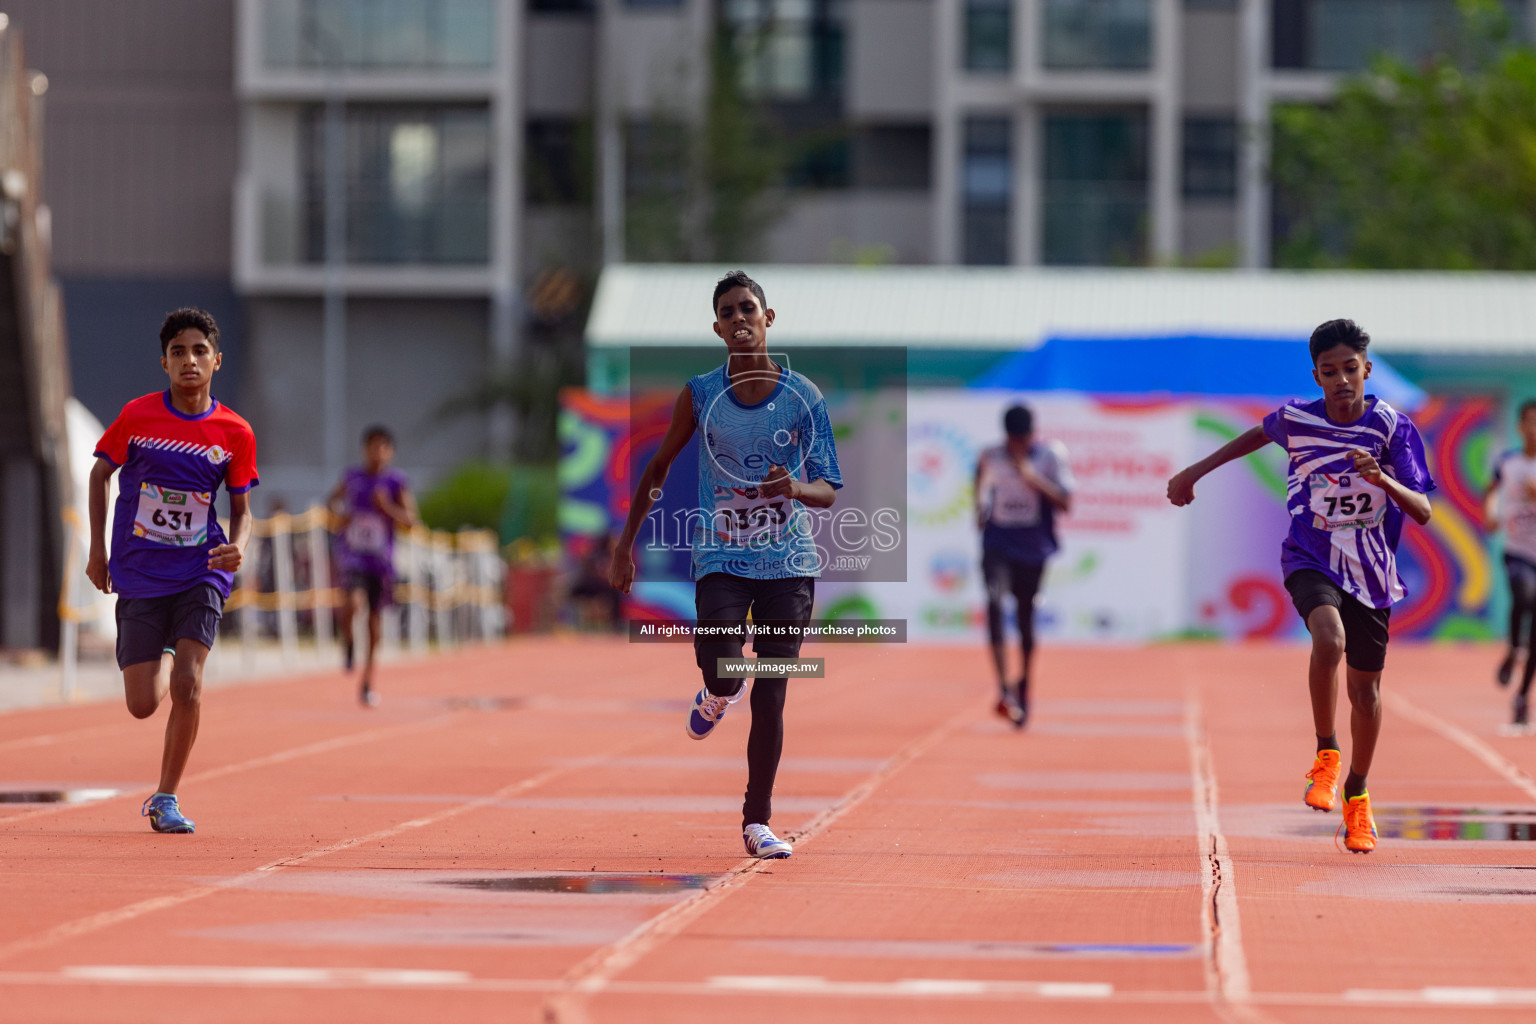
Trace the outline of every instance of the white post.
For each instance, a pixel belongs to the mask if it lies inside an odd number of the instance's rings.
[[[335,629],[335,609],[331,599],[329,536],[325,524],[326,515],[324,509],[318,508],[310,511],[311,524],[308,533],[308,539],[311,569],[310,578],[311,597],[310,606],[312,612],[317,650],[322,654],[327,654],[333,646]]]
[[[238,579],[243,602],[240,611],[242,660],[245,671],[249,673],[254,670],[256,654],[255,646],[259,638],[259,610],[257,606],[259,595],[259,578],[252,582],[258,573],[260,537],[254,537],[247,560],[249,567],[241,570]]]
[[[62,588],[61,607],[62,614],[60,641],[61,697],[66,702],[74,701],[77,693],[78,621],[75,605],[75,572],[67,572]],[[66,559],[66,565],[74,568],[73,559]]]
[[[1270,207],[1267,169],[1270,157],[1270,112],[1267,86],[1270,55],[1269,21],[1271,6],[1268,0],[1239,0],[1240,54],[1238,62],[1240,79],[1239,114],[1240,148],[1238,191],[1239,223],[1238,233],[1242,267],[1251,269],[1267,267],[1270,262]]]
[[[448,535],[434,533],[431,538],[432,590],[432,602],[435,630],[440,650],[448,650],[453,644],[452,609],[453,561],[451,555],[451,544]]]
[[[272,518],[272,535],[275,589],[276,589],[281,660],[284,668],[292,667],[297,651],[297,628],[291,531],[292,519],[289,515],[280,513]]]
[[[425,598],[425,581],[427,566],[421,543],[422,530],[414,529],[406,535],[402,551],[404,558],[404,578],[408,581],[407,624],[410,647],[414,655],[424,655],[428,649],[428,609]]]

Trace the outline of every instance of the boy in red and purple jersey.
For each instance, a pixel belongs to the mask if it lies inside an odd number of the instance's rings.
[[[212,377],[222,364],[218,328],[211,314],[185,307],[168,315],[161,328],[162,364],[171,387],[128,402],[97,444],[89,486],[91,542],[86,575],[102,592],[117,593],[117,656],[129,709],[136,718],[151,717],[169,691],[173,704],[166,732],[158,791],[146,801],[142,810],[156,832],[193,833],[195,824],[180,813],[176,792],[198,730],[203,669],[252,530],[248,491],[258,483],[255,436],[247,422],[211,396]],[[109,560],[105,536],[109,478],[121,469]],[[226,538],[212,504],[220,483],[230,494],[231,530]]]
[[[359,696],[365,705],[375,706],[378,700],[372,686],[374,656],[380,638],[382,608],[391,602],[395,582],[394,537],[396,528],[410,529],[416,522],[416,506],[405,474],[392,466],[395,448],[392,434],[382,426],[369,427],[363,435],[363,464],[348,468],[328,499],[328,507],[342,520],[336,549],[337,561],[347,596],[344,625],[346,668],[352,669],[355,647],[353,633],[356,614],[364,597],[368,605],[368,640]]]

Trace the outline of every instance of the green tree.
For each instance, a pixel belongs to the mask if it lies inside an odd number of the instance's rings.
[[[1335,100],[1326,106],[1289,105],[1275,111],[1272,173],[1277,188],[1277,207],[1287,222],[1275,256],[1280,267],[1536,270],[1536,50],[1514,39],[1507,14],[1497,0],[1460,0],[1460,29],[1447,53],[1414,67],[1391,56],[1379,59],[1367,73],[1345,80]]]
[[[630,260],[672,262],[730,262],[754,258],[778,210],[773,197],[786,169],[786,146],[764,105],[746,94],[739,77],[742,48],[765,46],[766,35],[740,37],[720,18],[709,55],[710,76],[699,118],[660,108],[628,133],[625,253]]]

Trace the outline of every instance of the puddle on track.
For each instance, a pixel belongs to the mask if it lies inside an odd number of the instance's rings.
[[[599,895],[618,894],[653,894],[681,892],[692,889],[703,889],[719,876],[703,874],[659,874],[586,873],[582,874],[565,874],[442,879],[434,884],[457,888],[493,892],[526,892]]]
[[[1415,841],[1536,841],[1536,808],[1486,808],[1471,806],[1384,806],[1372,809],[1381,838]],[[1299,830],[1302,835],[1332,835],[1337,829],[1337,818],[1324,825],[1312,825]]]
[[[485,711],[506,711],[523,709],[527,701],[521,697],[508,697],[460,696],[443,698],[441,704],[452,710]]]
[[[107,799],[119,794],[122,790],[106,788],[46,789],[0,789],[0,804],[32,804],[83,803]]]

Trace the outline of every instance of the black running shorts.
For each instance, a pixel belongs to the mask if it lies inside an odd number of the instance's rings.
[[[1327,604],[1337,608],[1343,623],[1346,641],[1346,664],[1357,671],[1373,673],[1383,671],[1389,636],[1390,608],[1379,609],[1368,606],[1343,590],[1325,574],[1317,570],[1303,569],[1291,573],[1285,580],[1285,584],[1304,623],[1316,608]]]
[[[364,590],[370,612],[375,612],[392,603],[393,579],[380,573],[361,571],[354,571],[346,574],[346,587],[349,592],[360,590]]]
[[[211,649],[215,641],[225,599],[213,585],[201,584],[180,592],[160,597],[136,598],[119,597],[116,606],[117,635],[116,651],[119,668],[124,669],[133,664],[160,661],[165,648],[173,648],[179,639],[191,639]]]

